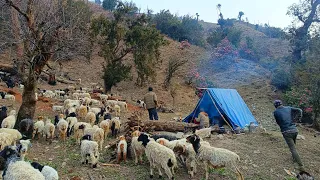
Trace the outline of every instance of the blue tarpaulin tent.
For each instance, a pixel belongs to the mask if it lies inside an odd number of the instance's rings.
[[[187,122],[192,122],[192,120],[198,116],[201,109],[208,114],[210,121],[210,125],[217,124],[220,118],[221,120],[221,114],[233,129],[237,127],[243,128],[251,122],[254,122],[257,126],[258,124],[248,107],[239,94],[235,89],[224,89],[208,88],[204,93],[193,112],[182,121]]]

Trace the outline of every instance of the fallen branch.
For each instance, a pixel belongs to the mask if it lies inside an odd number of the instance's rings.
[[[122,167],[118,164],[106,164],[104,163],[100,165],[105,166],[118,167]]]

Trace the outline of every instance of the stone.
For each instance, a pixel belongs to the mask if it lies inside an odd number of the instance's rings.
[[[261,152],[258,150],[254,150],[255,155],[256,154],[260,154]]]
[[[305,136],[301,135],[297,135],[297,140],[305,140]]]
[[[63,162],[61,166],[63,169],[65,167],[67,163],[65,162]]]
[[[217,136],[218,139],[223,139],[225,137],[221,134],[220,134],[218,135]]]

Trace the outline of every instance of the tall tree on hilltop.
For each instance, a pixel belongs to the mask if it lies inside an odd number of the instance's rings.
[[[309,29],[312,25],[314,23],[319,23],[320,21],[320,0],[302,0],[300,4],[294,4],[290,6],[288,11],[287,14],[292,16],[296,18],[299,22],[304,24],[300,27],[296,28],[290,28],[289,32],[292,36],[292,38],[290,42],[292,47],[292,51],[293,61],[294,63],[299,62],[305,62],[303,61],[302,60],[302,53],[308,48],[309,34]]]
[[[91,48],[91,44],[89,40],[87,24],[90,20],[91,14],[88,6],[83,2],[76,2],[69,0],[31,0],[21,1],[5,0],[0,2],[0,6],[2,11],[0,18],[4,22],[2,27],[6,33],[0,34],[0,44],[10,44],[15,45],[21,43],[23,44],[23,53],[17,60],[22,66],[18,69],[18,73],[22,80],[24,87],[22,98],[22,104],[19,110],[15,127],[18,128],[19,123],[26,118],[32,119],[34,115],[36,103],[35,96],[35,90],[37,86],[37,81],[42,71],[48,64],[49,60],[60,60],[69,57],[69,58],[82,56],[90,58]],[[10,19],[10,12],[15,12],[19,13],[18,24],[14,19]],[[17,38],[13,38],[16,34],[15,29],[10,31],[12,25],[17,26],[20,31]],[[5,50],[5,48],[0,48],[0,50]]]
[[[117,5],[117,0],[103,0],[102,5],[102,7],[106,10],[113,11]]]
[[[244,12],[240,11],[238,15],[239,22],[240,20],[241,22],[242,18],[243,14],[244,16]]]
[[[114,17],[112,20],[101,17],[93,20],[91,27],[92,36],[98,43],[100,47],[100,51],[99,55],[105,59],[103,67],[104,76],[103,77],[106,92],[110,92],[113,86],[129,77],[131,68],[130,64],[134,64],[135,67],[138,73],[137,83],[141,85],[151,76],[155,75],[154,73],[154,69],[160,54],[159,51],[159,47],[163,45],[164,41],[163,36],[152,26],[148,26],[148,20],[146,15],[136,16],[131,16],[131,13],[135,10],[127,4],[119,2],[114,12]],[[124,60],[129,53],[133,54],[134,59],[133,63],[130,62],[125,63]]]

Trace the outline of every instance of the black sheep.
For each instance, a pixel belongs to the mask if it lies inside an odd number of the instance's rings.
[[[175,140],[177,140],[177,137],[176,136],[161,134],[154,134],[156,135],[152,135],[151,138],[154,138],[152,139],[156,140],[160,138],[164,138],[170,141]]]
[[[4,92],[0,92],[0,95],[3,100],[5,97],[5,93]]]
[[[13,88],[15,86],[13,81],[12,78],[10,78],[6,81],[5,82],[8,88]]]
[[[104,116],[104,120],[108,119],[111,120],[111,118],[112,118],[110,113],[106,113]]]
[[[33,126],[34,124],[32,119],[24,119],[20,122],[19,126],[19,130],[21,133],[23,137],[22,138],[23,140],[30,139],[32,138],[33,130]]]
[[[54,124],[56,127],[59,121],[59,119],[58,115],[56,115],[54,120]]]
[[[302,171],[300,172],[298,172],[300,173],[296,176],[298,180],[314,180],[314,176],[313,178],[308,172]]]
[[[2,124],[3,118],[4,120],[7,116],[7,107],[6,106],[2,106],[0,112],[0,124]]]

